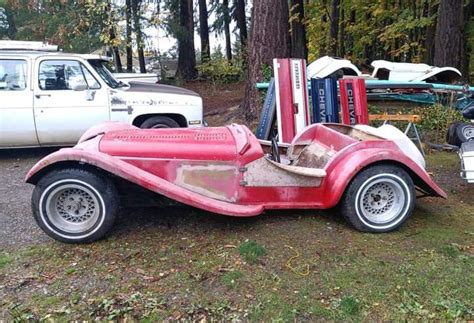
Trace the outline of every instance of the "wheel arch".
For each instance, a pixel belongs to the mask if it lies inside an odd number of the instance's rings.
[[[423,193],[428,196],[447,198],[446,194],[429,176],[424,169],[423,169],[410,159],[405,157],[405,158],[392,159],[386,158],[378,158],[375,153],[371,158],[365,159],[365,161],[361,163],[357,158],[349,157],[348,160],[340,162],[346,165],[353,165],[357,163],[361,166],[359,167],[353,167],[349,170],[343,166],[339,167],[336,166],[326,178],[327,182],[326,199],[331,207],[335,206],[339,203],[350,184],[359,173],[366,169],[379,165],[390,165],[399,167],[405,171],[406,171],[413,181],[415,188],[417,188]]]
[[[366,169],[376,166],[383,165],[391,166],[395,166],[400,168],[407,172],[407,173],[411,178],[415,186],[422,190],[425,194],[429,195],[438,196],[438,193],[418,174],[412,169],[406,165],[399,161],[395,160],[379,160],[366,165],[356,173],[352,177],[350,181],[346,184],[345,190],[349,185],[359,173]]]
[[[154,117],[161,116],[170,118],[177,122],[179,126],[184,128],[188,126],[186,117],[181,114],[176,113],[148,113],[150,114],[145,114],[137,116],[133,121],[132,124],[133,126],[140,127],[140,126],[143,122],[149,118]]]
[[[58,171],[63,169],[72,168],[76,168],[89,171],[97,175],[102,174],[102,175],[111,176],[110,173],[93,165],[88,163],[84,163],[76,160],[62,160],[64,161],[59,161],[48,165],[40,169],[31,176],[27,178],[26,182],[30,184],[36,185],[40,179],[49,173],[53,171]]]

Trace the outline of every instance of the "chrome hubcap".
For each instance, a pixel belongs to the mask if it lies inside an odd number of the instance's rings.
[[[387,178],[382,178],[374,181],[370,181],[364,186],[362,188],[360,203],[360,209],[363,216],[373,223],[382,224],[390,222],[397,218],[403,210],[406,198],[402,186],[395,180]]]
[[[47,215],[52,224],[63,231],[70,233],[80,233],[88,230],[96,224],[100,214],[100,205],[96,195],[88,188],[77,184],[69,183],[57,187],[51,192],[46,200],[46,209]]]

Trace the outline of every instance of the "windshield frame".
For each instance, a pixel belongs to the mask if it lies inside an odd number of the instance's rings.
[[[108,62],[101,59],[89,59],[88,62],[94,70],[107,85],[111,88],[116,89],[121,87],[123,83],[115,78],[111,71],[107,68],[105,64],[104,63]]]

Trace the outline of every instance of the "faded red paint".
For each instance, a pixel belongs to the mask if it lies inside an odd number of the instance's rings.
[[[293,144],[299,144],[315,142],[336,152],[324,167],[326,174],[319,186],[309,187],[284,187],[280,186],[254,187],[246,186],[243,175],[248,164],[264,156],[262,148],[255,136],[245,127],[236,125],[218,128],[141,130],[125,127],[123,131],[115,124],[111,132],[99,135],[72,148],[61,150],[46,157],[35,165],[27,175],[26,180],[33,181],[37,179],[32,177],[42,169],[63,161],[76,161],[93,165],[176,201],[216,213],[235,216],[255,216],[267,209],[309,208],[322,209],[334,207],[340,199],[350,181],[362,169],[374,163],[380,162],[401,164],[418,176],[431,195],[445,197],[445,193],[436,185],[425,171],[402,152],[392,141],[384,140],[359,141],[323,125],[315,125],[307,128],[293,140]],[[267,173],[271,181],[271,171]]]

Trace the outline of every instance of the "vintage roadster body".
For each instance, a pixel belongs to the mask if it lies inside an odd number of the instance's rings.
[[[275,142],[260,142],[247,127],[235,124],[223,127],[192,129],[140,129],[122,123],[105,123],[89,129],[74,148],[61,149],[40,161],[27,173],[26,181],[36,185],[32,199],[33,214],[40,227],[53,238],[66,242],[90,242],[103,237],[112,225],[122,196],[127,194],[125,182],[137,186],[172,200],[219,214],[244,217],[260,215],[266,209],[328,209],[339,205],[342,213],[358,230],[370,232],[387,232],[397,228],[411,215],[415,201],[415,189],[425,196],[447,197],[445,193],[435,184],[425,170],[423,158],[411,141],[395,128],[386,125],[383,131],[368,127],[353,127],[336,124],[320,124],[309,126],[295,138],[290,145],[278,146]]]

